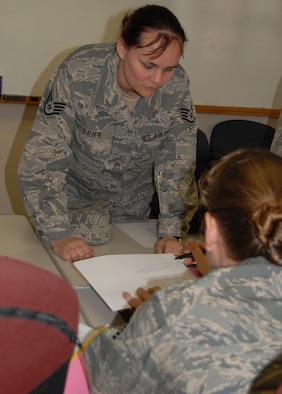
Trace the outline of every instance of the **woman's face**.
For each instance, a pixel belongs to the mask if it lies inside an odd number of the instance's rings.
[[[138,95],[146,98],[150,97],[161,87],[171,79],[179,62],[181,54],[181,50],[177,40],[172,41],[161,55],[156,58],[151,58],[150,53],[159,46],[159,42],[156,43],[147,47],[139,48],[128,48],[121,37],[117,43],[117,50],[120,60],[118,70],[118,84],[122,91],[131,96],[135,96]],[[142,34],[141,45],[145,45],[153,41],[157,33],[152,30]]]

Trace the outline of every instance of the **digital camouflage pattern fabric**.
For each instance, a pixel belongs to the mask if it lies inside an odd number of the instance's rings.
[[[176,394],[220,394],[247,394],[252,381],[266,365],[282,351],[282,268],[270,263],[262,257],[248,259],[234,267],[212,269],[208,275],[196,280],[187,280],[163,289],[155,293],[151,301],[146,302],[136,311],[128,325],[119,335],[113,328],[105,331],[98,336],[84,354],[87,364],[93,393]]]
[[[148,217],[153,190],[154,177],[159,197],[160,207],[160,220],[159,235],[180,235],[181,231],[187,232],[189,224],[198,203],[198,196],[194,173],[196,157],[196,142],[197,122],[194,108],[189,91],[189,80],[182,67],[178,66],[172,79],[151,98],[140,98],[131,114],[116,81],[118,61],[114,43],[103,45],[89,45],[78,49],[64,61],[47,86],[19,165],[18,175],[26,209],[33,220],[38,234],[48,241],[73,236],[73,230],[69,218],[69,210],[81,203],[82,208],[91,204],[95,207],[106,202],[105,218],[102,214],[100,222],[109,227],[109,217],[115,218],[142,219]],[[80,216],[83,223],[83,228],[77,223],[76,235],[83,231],[87,239],[96,239],[93,243],[105,241],[94,236],[96,217],[89,221],[86,214]]]
[[[274,153],[282,157],[282,110],[281,110],[277,125],[276,129],[272,143],[270,150]]]

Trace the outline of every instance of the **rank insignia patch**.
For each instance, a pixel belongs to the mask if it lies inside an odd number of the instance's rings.
[[[180,108],[181,118],[185,121],[189,123],[193,123],[195,121],[195,117],[194,112],[192,109],[192,107],[188,108]]]
[[[66,103],[61,102],[53,101],[52,96],[52,94],[50,94],[47,99],[44,109],[44,112],[47,116],[60,114],[64,109],[66,105]]]

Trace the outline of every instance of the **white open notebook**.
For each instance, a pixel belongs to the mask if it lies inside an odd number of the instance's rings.
[[[113,311],[124,309],[129,307],[122,297],[122,291],[127,291],[133,295],[138,287],[148,288],[157,285],[161,287],[170,283],[176,280],[195,278],[191,271],[184,265],[182,260],[175,260],[175,256],[171,254],[121,254],[117,255],[109,255],[99,256],[75,262],[74,265],[81,273],[89,283],[105,302]]]

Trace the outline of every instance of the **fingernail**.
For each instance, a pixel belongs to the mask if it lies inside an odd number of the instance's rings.
[[[195,245],[195,241],[191,238],[190,237],[187,241],[188,245],[192,246]]]

